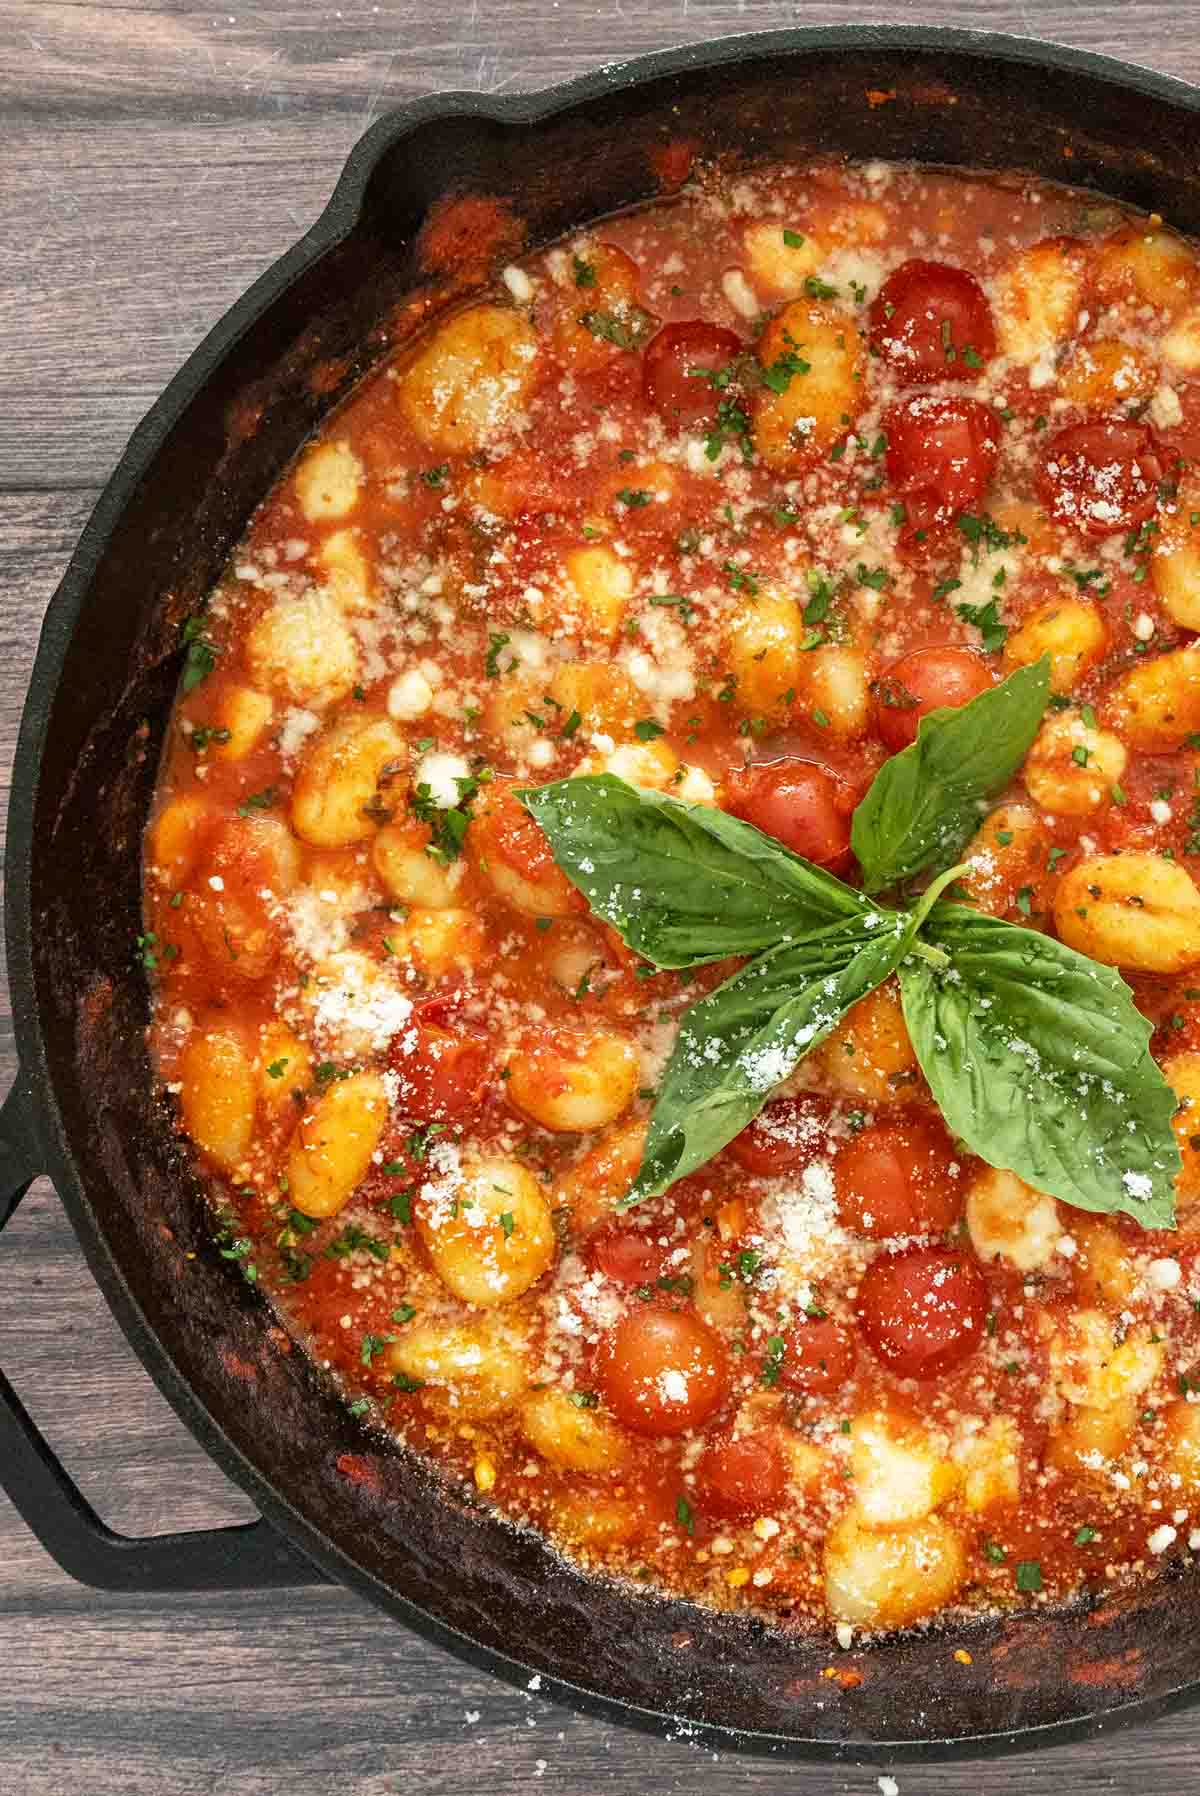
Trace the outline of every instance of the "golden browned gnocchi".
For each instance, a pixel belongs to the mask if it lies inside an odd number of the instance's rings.
[[[493,304],[469,308],[441,326],[427,346],[397,378],[397,401],[414,433],[436,451],[468,452],[482,447],[520,413],[536,375],[537,338],[527,319],[517,312]]]
[[[471,1163],[443,1188],[433,1183],[416,1214],[420,1231],[438,1275],[454,1294],[477,1308],[497,1308],[522,1295],[549,1268],[554,1256],[555,1238],[549,1205],[537,1181],[516,1161],[493,1157]]]

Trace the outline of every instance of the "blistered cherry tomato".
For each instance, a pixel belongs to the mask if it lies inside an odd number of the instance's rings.
[[[719,1336],[692,1312],[638,1307],[619,1322],[602,1344],[596,1365],[601,1390],[612,1412],[633,1431],[649,1436],[672,1436],[702,1425],[722,1403],[730,1385],[727,1353]]]
[[[974,399],[920,395],[894,404],[883,417],[883,428],[887,440],[886,469],[893,488],[903,499],[907,517],[901,539],[910,548],[946,528],[981,498],[993,474],[999,450],[1000,426],[992,410]]]
[[[870,343],[904,384],[973,378],[995,351],[995,335],[989,304],[977,280],[966,271],[946,264],[916,259],[904,263],[886,279],[869,311]]]
[[[475,1109],[481,1100],[490,1062],[490,1050],[484,1038],[423,1021],[406,1028],[395,1038],[388,1058],[399,1079],[397,1106],[402,1113],[424,1121],[460,1118]]]
[[[1132,529],[1150,517],[1156,507],[1163,467],[1148,427],[1109,419],[1067,427],[1046,442],[1038,484],[1044,504],[1054,518],[1092,536]]]
[[[854,797],[847,784],[821,765],[795,756],[786,756],[774,761],[753,765],[730,775],[726,785],[730,796],[729,810],[819,866],[833,866],[847,857]]]
[[[777,1383],[791,1392],[802,1395],[828,1395],[841,1388],[853,1372],[857,1355],[854,1336],[848,1328],[828,1317],[813,1316],[783,1334],[784,1350],[778,1357]]]
[[[729,1143],[729,1150],[742,1166],[753,1172],[768,1176],[801,1168],[817,1155],[826,1144],[829,1115],[829,1105],[818,1097],[802,1094],[772,1100],[746,1128]]]
[[[962,1209],[961,1171],[954,1147],[944,1128],[934,1119],[913,1115],[898,1122],[875,1124],[843,1144],[834,1161],[834,1181],[839,1217],[845,1227],[875,1240],[944,1231],[957,1221]]]
[[[622,1223],[612,1222],[593,1232],[584,1244],[583,1255],[590,1268],[619,1283],[634,1286],[651,1285],[666,1272],[667,1262],[671,1248],[661,1246],[655,1236]]]
[[[977,1264],[965,1254],[948,1249],[920,1247],[876,1259],[861,1280],[857,1304],[860,1324],[866,1340],[879,1359],[899,1376],[927,1380],[960,1364],[973,1352],[982,1337],[987,1304],[987,1287]]]
[[[786,1475],[779,1440],[772,1432],[760,1431],[714,1441],[704,1452],[695,1469],[700,1511],[722,1517],[768,1513],[780,1500],[786,1487]]]
[[[727,368],[744,347],[735,332],[701,321],[666,324],[653,338],[644,351],[642,379],[645,400],[669,425],[684,426],[705,422],[714,416],[724,390],[716,387],[702,375]]]
[[[874,694],[876,731],[886,746],[895,754],[915,741],[920,720],[934,709],[961,706],[991,687],[994,678],[986,663],[974,652],[953,645],[918,650],[887,668],[877,681]]]

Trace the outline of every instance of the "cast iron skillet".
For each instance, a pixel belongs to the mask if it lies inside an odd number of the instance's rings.
[[[657,190],[652,157],[669,139],[689,138],[703,154],[874,156],[1033,171],[1100,189],[1200,235],[1196,90],[1137,68],[1027,40],[921,28],[844,28],[766,34],[655,55],[539,95],[492,100],[463,94],[421,101],[382,118],[357,147],[320,222],[219,323],[138,429],[96,508],[46,618],[16,753],[7,863],[7,944],[21,1072],[0,1116],[0,1226],[37,1172],[49,1172],[93,1271],[138,1355],[186,1423],[266,1518],[246,1526],[138,1542],[111,1534],[75,1491],[0,1374],[0,1482],[51,1553],[79,1579],[107,1589],[215,1589],[341,1580],[460,1656],[609,1716],[654,1730],[682,1723],[711,1743],[803,1757],[885,1749],[894,1758],[1022,1747],[1149,1715],[1200,1693],[1200,1605],[1196,1574],[1181,1572],[1097,1608],[902,1636],[849,1652],[591,1580],[363,1430],[302,1361],[271,1346],[263,1303],[210,1244],[194,1178],[152,1090],[143,1037],[148,993],[134,966],[140,839],[178,669],[178,630],[295,448],[382,347],[403,296],[420,283],[413,244],[430,207],[449,192],[508,196],[535,244]]]

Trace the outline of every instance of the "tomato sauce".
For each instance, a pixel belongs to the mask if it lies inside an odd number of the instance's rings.
[[[1200,1103],[1200,660],[1200,272],[1192,248],[1162,226],[1064,188],[882,164],[714,173],[683,157],[680,192],[507,266],[491,291],[381,362],[262,504],[187,640],[186,665],[146,842],[144,962],[155,978],[153,1050],[212,1196],[221,1245],[359,1413],[585,1563],[706,1602],[843,1632],[1096,1594],[1200,1546],[1199,1273]],[[751,1125],[707,1166],[643,1207],[622,1212],[681,1010],[736,967],[655,972],[588,910],[515,794],[525,785],[596,770],[734,814],[853,882],[852,816],[876,773],[932,709],[962,704],[1047,653],[1055,696],[1025,765],[966,851],[961,897],[1125,969],[1181,1106],[1178,1233],[1073,1210],[966,1155],[946,1132],[908,1042],[893,981],[857,1006]],[[428,256],[445,261],[476,214],[460,205],[428,234]],[[1104,895],[1114,866],[1133,892],[1123,909]]]

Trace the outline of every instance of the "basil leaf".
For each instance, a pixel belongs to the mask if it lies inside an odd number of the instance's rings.
[[[750,825],[714,808],[684,802],[604,774],[571,778],[517,794],[546,834],[557,863],[588,900],[593,910],[613,926],[631,948],[661,968],[695,967],[733,955],[754,954],[848,918],[860,918],[872,908],[863,896]]]
[[[961,707],[937,709],[920,720],[916,742],[886,761],[853,816],[851,846],[861,865],[865,890],[876,891],[893,885],[930,864],[952,858],[978,822],[978,803],[1006,784],[1020,764],[1037,733],[1049,694],[1050,662],[1047,655]]]
[[[762,955],[685,1012],[651,1119],[641,1167],[621,1209],[655,1195],[709,1160],[757,1115],[779,1084],[790,1075],[803,1056],[820,1043],[851,1006],[890,975],[907,949],[913,933],[912,921],[899,912],[879,910]]]
[[[950,1129],[989,1164],[1010,1169],[1035,1187],[1081,1209],[1106,1213],[1123,1210],[1147,1228],[1174,1227],[1174,1181],[1181,1162],[1170,1122],[1178,1102],[1147,1050],[1151,1031],[1118,974],[1042,934],[951,904],[937,904],[923,929],[924,952],[940,950],[950,958],[944,968],[914,954],[899,968],[904,1015],[919,1061]]]

